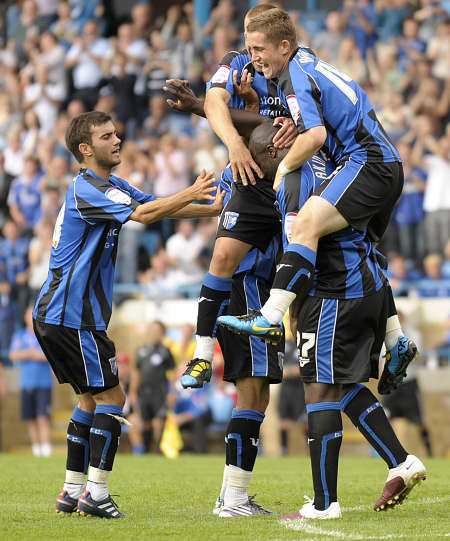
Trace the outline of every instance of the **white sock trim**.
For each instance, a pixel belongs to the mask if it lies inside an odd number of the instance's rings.
[[[65,481],[65,483],[72,484],[80,485],[84,485],[86,481],[86,476],[83,472],[79,472],[68,470],[66,470]]]
[[[224,467],[222,484],[219,497],[222,501],[224,500],[226,488],[227,488],[228,480],[228,470],[229,466],[225,464]]]
[[[393,315],[387,319],[386,326],[385,343],[386,349],[390,349],[395,346],[399,338],[404,335],[398,316],[399,315]]]
[[[280,289],[271,289],[269,298],[261,309],[262,315],[272,324],[277,324],[282,321],[285,314],[296,297],[295,293]]]
[[[215,339],[211,337],[207,336],[202,336],[196,335],[196,346],[194,354],[194,358],[197,358],[209,361],[211,362],[213,358],[214,347]]]
[[[88,482],[91,481],[95,483],[107,483],[108,476],[110,472],[106,470],[104,470],[90,466],[88,472]]]

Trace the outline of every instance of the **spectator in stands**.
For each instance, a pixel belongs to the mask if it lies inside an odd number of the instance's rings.
[[[118,120],[126,126],[130,120],[135,118],[136,113],[134,87],[136,83],[136,74],[131,72],[127,72],[127,56],[119,52],[113,56],[114,60],[114,64],[109,69],[109,76],[108,84],[116,98],[116,103],[114,112]]]
[[[376,40],[375,27],[375,10],[372,4],[369,0],[344,0],[343,19],[347,26],[347,30],[353,37],[363,59],[366,59],[368,51],[373,48]]]
[[[225,168],[228,161],[228,157],[227,152],[224,146],[218,143],[213,134],[208,129],[200,129],[196,139],[196,149],[193,158],[194,162],[193,167],[194,174],[199,174],[202,169],[213,171],[218,175]]]
[[[449,181],[450,175],[450,135],[447,134],[438,141],[434,141],[431,137],[426,137],[423,143],[420,140],[418,144],[423,144],[427,150],[432,151],[424,159],[424,164],[428,174],[424,199],[426,238],[426,245],[429,253],[442,253],[445,245],[450,237],[450,185]]]
[[[397,146],[403,161],[403,167],[405,178],[405,182],[403,192],[396,208],[394,218],[398,228],[400,248],[401,254],[408,260],[418,265],[424,253],[423,228],[424,211],[423,206],[424,192],[426,184],[426,172],[418,166],[413,166],[411,162],[411,147],[403,143]]]
[[[50,257],[52,239],[53,223],[42,219],[36,226],[34,235],[30,242],[28,255],[30,268],[28,282],[30,293],[30,300],[34,301],[39,291],[47,276],[48,272]]]
[[[25,112],[24,117],[24,129],[22,133],[22,147],[25,155],[36,155],[38,148],[41,127],[38,115],[36,113],[33,109],[30,108]]]
[[[423,261],[423,265],[425,277],[430,280],[440,280],[442,277],[442,256],[436,253],[432,253],[425,257]]]
[[[19,176],[22,174],[24,163],[24,153],[21,142],[21,130],[19,125],[15,125],[10,131],[8,135],[8,142],[6,147],[3,152],[4,156],[4,170],[10,181],[14,178]]]
[[[184,152],[179,147],[174,137],[170,134],[166,134],[161,137],[159,150],[154,157],[156,169],[154,183],[153,192],[156,196],[161,197],[168,196],[187,187],[190,181],[189,168],[189,163]]]
[[[10,286],[9,291],[12,301],[16,308],[15,322],[20,325],[23,319],[23,315],[28,301],[28,290],[27,286],[29,271],[28,251],[30,239],[20,234],[20,230],[16,223],[11,219],[6,219],[2,232],[4,237],[0,244],[0,247],[4,261],[6,279]]]
[[[35,67],[35,82],[26,86],[24,90],[24,108],[28,109],[32,108],[38,116],[41,129],[41,134],[45,136],[49,135],[53,128],[56,121],[59,107],[66,97],[65,84],[64,80],[53,82],[49,81],[49,75],[47,66],[43,63],[38,63]]]
[[[11,340],[14,330],[16,310],[12,295],[12,287],[8,278],[8,275],[6,261],[6,256],[0,248],[0,365],[9,365],[9,351]]]
[[[144,135],[154,138],[159,138],[169,132],[169,120],[167,114],[168,108],[164,97],[160,94],[154,94],[149,99],[149,115],[144,123],[143,129]]]
[[[151,98],[155,95],[159,96],[161,93],[161,89],[165,82],[170,77],[171,65],[171,53],[167,46],[166,42],[160,30],[153,30],[150,35],[150,48],[148,58],[143,70],[145,75],[145,93],[146,97]],[[152,109],[150,106],[150,111],[152,114]]]
[[[450,296],[450,282],[442,280],[442,265],[443,259],[441,255],[431,253],[424,258],[423,265],[425,275],[425,279],[418,281],[417,288],[418,292],[421,297],[438,297],[442,298]]]
[[[375,21],[376,31],[381,42],[389,41],[400,36],[402,31],[402,26],[404,21],[410,14],[410,8],[408,0],[395,0],[391,1],[387,0],[375,0],[375,6],[376,12]]]
[[[399,51],[399,65],[401,70],[404,72],[409,63],[413,63],[420,59],[426,50],[426,44],[419,36],[419,26],[414,18],[406,18],[403,23],[403,34],[399,41],[398,49]]]
[[[193,221],[183,220],[178,223],[175,234],[168,239],[166,245],[167,254],[172,260],[175,263],[176,267],[192,277],[196,276],[200,281],[202,277],[202,272],[198,262],[198,258],[204,247],[204,242],[202,236],[196,232]]]
[[[29,156],[24,160],[23,173],[12,182],[8,198],[8,203],[11,215],[13,219],[21,230],[25,233],[29,233],[40,219],[41,213],[41,203],[40,182],[41,176],[39,172],[39,162],[35,157]]]
[[[138,2],[132,7],[131,12],[131,19],[133,28],[133,32],[137,39],[147,39],[150,31],[151,23],[151,8],[150,4],[142,2]]]
[[[71,8],[68,0],[62,0],[58,2],[57,13],[57,20],[51,25],[50,30],[58,39],[65,50],[68,50],[78,34],[78,28],[71,16]]]
[[[343,20],[340,12],[336,11],[330,11],[327,15],[325,21],[325,28],[313,36],[312,42],[312,46],[319,56],[332,64],[336,64],[338,57],[341,45],[345,37]]]
[[[358,83],[363,84],[367,77],[367,69],[361,57],[360,52],[356,45],[354,38],[351,36],[346,36],[341,40],[340,47],[338,48],[336,61],[332,63],[335,64],[338,69],[347,74]]]
[[[91,20],[84,25],[82,36],[75,40],[66,57],[65,67],[69,69],[73,69],[72,73],[73,77],[73,84],[75,92],[74,97],[83,101],[88,109],[92,109],[97,101],[99,86],[103,76],[101,65],[103,60],[111,54],[111,46],[107,39],[99,37],[98,25],[95,21]]]
[[[138,453],[150,450],[151,441],[155,443],[155,450],[158,449],[167,410],[167,398],[169,383],[167,373],[175,367],[174,360],[170,351],[164,344],[166,329],[165,325],[159,321],[154,321],[148,327],[146,333],[146,342],[137,350],[131,372],[130,389],[130,401],[134,408],[138,410],[143,424],[143,439],[141,443],[135,442],[134,452]]]
[[[47,457],[51,455],[52,450],[50,438],[50,424],[52,379],[50,367],[38,343],[33,330],[32,313],[32,306],[26,310],[25,317],[26,327],[14,334],[10,350],[10,358],[20,369],[21,409],[23,420],[27,422],[33,455]]]
[[[450,48],[449,44],[450,40],[450,16],[447,19],[442,21],[438,26],[435,33],[428,42],[427,52],[427,56],[433,63],[431,72],[433,76],[442,81],[447,81],[450,77]]]

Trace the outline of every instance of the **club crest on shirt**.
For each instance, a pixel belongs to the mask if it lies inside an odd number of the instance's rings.
[[[109,362],[111,367],[111,372],[115,375],[119,374],[118,373],[117,359],[115,355],[114,357],[108,359]]]
[[[291,116],[295,124],[297,124],[300,116],[300,109],[297,98],[294,93],[286,97],[287,102]]]
[[[229,230],[231,230],[236,224],[239,217],[239,213],[230,211],[226,211],[224,215],[223,225],[224,229]]]
[[[109,199],[115,203],[120,204],[129,205],[131,202],[131,198],[128,194],[117,188],[110,188],[105,192],[105,196]]]
[[[297,214],[297,212],[290,212],[286,214],[284,224],[284,229],[285,235],[289,243],[291,240],[293,225],[295,221]]]
[[[211,83],[216,84],[222,84],[227,82],[230,71],[230,67],[226,65],[222,65],[218,69],[213,76],[211,80]]]

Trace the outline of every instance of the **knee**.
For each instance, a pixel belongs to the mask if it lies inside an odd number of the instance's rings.
[[[96,404],[105,404],[116,405],[122,408],[125,405],[126,397],[120,385],[113,388],[98,394],[94,398]]]
[[[239,261],[236,257],[231,250],[223,249],[219,250],[215,250],[210,264],[210,269],[212,273],[218,276],[232,276],[236,268],[239,263]]]
[[[305,404],[311,404],[323,402],[339,402],[341,398],[342,394],[342,386],[337,384],[306,383],[304,384],[305,394]]]

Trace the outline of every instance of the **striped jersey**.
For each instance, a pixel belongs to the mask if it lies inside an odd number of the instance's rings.
[[[78,329],[106,330],[111,316],[114,272],[117,250],[118,238],[122,224],[127,221],[137,205],[156,199],[153,195],[145,194],[117,176],[112,175],[106,180],[97,176],[89,169],[81,169],[74,179],[67,191],[65,201],[58,216],[54,229],[48,277],[42,287],[36,300],[33,315],[34,319],[47,323]]]
[[[236,92],[233,82],[233,74],[237,69],[239,82],[243,71],[247,69],[253,76],[252,86],[259,96],[259,111],[260,115],[273,118],[280,117],[289,117],[289,110],[278,95],[278,91],[276,82],[267,79],[260,73],[256,71],[251,61],[251,57],[246,50],[228,52],[221,61],[218,68],[210,80],[207,84],[207,90],[216,87],[224,88],[231,96],[229,107],[237,109],[245,109],[245,102]]]
[[[349,158],[360,163],[373,162],[401,162],[400,155],[378,120],[370,100],[362,88],[346,74],[341,72],[331,65],[321,60],[309,49],[299,47],[278,79],[278,94],[283,104],[289,108],[290,114],[300,133],[318,126],[324,126],[327,131],[327,136],[323,149],[332,160],[338,165]]]
[[[309,295],[325,298],[352,299],[368,296],[379,290],[385,282],[384,275],[377,261],[375,246],[366,236],[366,232],[357,231],[350,226],[338,232],[328,235],[320,239],[318,246],[313,288],[309,291]],[[331,172],[335,166],[330,162],[325,160],[323,155],[315,155],[303,165],[300,169],[289,174],[284,178],[277,194],[277,201],[282,218],[283,238],[284,249],[288,246],[293,223],[297,214],[307,200],[318,188]]]

